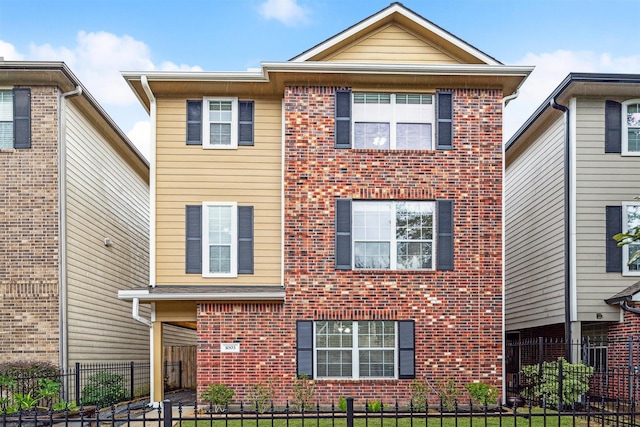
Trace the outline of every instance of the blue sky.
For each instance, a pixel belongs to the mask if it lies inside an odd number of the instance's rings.
[[[392,2],[387,0],[29,0],[0,0],[0,55],[7,60],[42,60],[65,61],[102,106],[144,154],[148,153],[148,117],[121,77],[120,71],[171,70],[239,71],[260,66],[260,62],[285,61],[388,6]],[[640,73],[640,51],[635,33],[640,0],[403,0],[403,5],[482,51],[508,65],[531,65],[537,67],[523,87],[519,98],[511,102],[505,111],[505,137],[509,137],[569,72],[613,72]]]

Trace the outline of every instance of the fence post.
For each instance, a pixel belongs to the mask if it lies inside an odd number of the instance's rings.
[[[633,402],[633,382],[634,370],[633,349],[634,345],[632,336],[630,336],[629,339],[628,353],[629,367],[628,371],[629,393],[629,402]]]
[[[75,396],[76,406],[80,407],[81,406],[80,397],[80,363],[76,361],[75,366]]]
[[[163,426],[166,427],[172,427],[173,423],[172,414],[172,405],[171,401],[167,399],[163,401],[163,411],[164,409]]]
[[[540,392],[543,375],[544,347],[544,341],[543,337],[538,337],[538,344],[539,358],[538,362],[539,366],[538,375],[538,380],[536,393]],[[539,397],[539,402],[542,406],[542,397]]]
[[[179,389],[182,389],[182,373],[183,363],[181,359],[178,363],[179,365],[179,379],[178,377],[179,385]]]
[[[346,400],[346,411],[347,415],[346,422],[346,427],[354,427],[354,398],[352,397],[347,397]]]
[[[133,400],[134,398],[134,367],[135,363],[136,362],[132,361],[130,363],[130,400]]]
[[[560,357],[557,361],[558,365],[558,411],[559,413],[563,411],[563,362],[561,358]]]

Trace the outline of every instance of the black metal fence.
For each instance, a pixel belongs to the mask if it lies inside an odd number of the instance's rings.
[[[249,406],[240,405],[232,411],[228,406],[217,412],[212,406],[184,405],[165,400],[159,408],[133,407],[130,403],[122,407],[113,406],[103,410],[93,407],[86,407],[74,412],[66,411],[62,412],[26,410],[11,414],[0,411],[0,427],[65,425],[63,426],[110,425],[160,426],[169,427],[185,423],[196,425],[222,425],[226,427],[263,426],[295,426],[314,425],[318,427],[358,427],[379,426],[383,427],[423,425],[427,426],[489,425],[510,426],[595,425],[620,426],[637,425],[638,415],[633,407],[618,406],[614,412],[587,400],[585,405],[568,407],[561,411],[529,405],[523,408],[517,406],[507,407],[499,405],[465,406],[456,404],[452,410],[446,412],[441,405],[427,406],[419,410],[410,405],[401,407],[397,402],[386,406],[381,404],[375,411],[370,410],[369,401],[356,405],[353,398],[347,398],[345,408],[340,409],[335,404],[325,405],[317,404],[307,408],[286,407],[277,409],[273,405],[264,412],[260,412]]]
[[[26,398],[37,399],[39,405],[48,406],[62,402],[72,403],[78,407],[82,405],[111,403],[131,400],[149,395],[150,389],[150,362],[131,362],[84,364],[76,363],[73,369],[60,371],[51,375],[40,375],[36,377],[13,377],[8,381],[0,381],[0,410],[16,400],[28,402]],[[172,378],[171,384],[177,384],[178,388],[182,387],[182,374],[183,366],[181,361],[177,362],[165,362],[163,366],[165,372],[163,378]],[[52,384],[57,384],[56,395],[49,393],[43,398],[43,389]]]

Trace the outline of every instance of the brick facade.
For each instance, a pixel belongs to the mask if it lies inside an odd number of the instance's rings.
[[[59,316],[58,301],[58,239],[58,88],[49,86],[36,86],[31,88],[31,116],[32,148],[0,150],[0,219],[0,275],[0,358],[4,361],[21,360],[34,360],[58,363]]]
[[[243,385],[277,377],[277,400],[290,399],[292,382],[296,371],[295,320],[415,320],[416,360],[416,377],[431,382],[453,378],[460,389],[467,383],[479,380],[501,387],[502,365],[502,180],[501,90],[453,89],[454,109],[454,149],[422,151],[335,149],[334,144],[334,87],[287,87],[284,96],[285,119],[284,254],[286,300],[283,306],[223,306],[211,304],[200,305],[198,313],[198,363],[200,388],[212,382],[222,382],[236,389],[238,399],[243,398]],[[454,271],[347,271],[335,269],[335,206],[337,198],[393,200],[454,200]],[[315,397],[324,401],[346,395],[372,399],[382,396],[408,400],[410,380],[318,380]],[[242,331],[240,345],[257,349],[234,355],[216,353],[221,340],[236,338],[234,328]]]

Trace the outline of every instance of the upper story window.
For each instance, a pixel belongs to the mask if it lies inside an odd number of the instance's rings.
[[[31,101],[30,103],[31,92],[29,88],[15,88],[12,90],[0,90],[0,149],[23,148],[31,148],[31,119],[30,115],[31,109]]]
[[[623,203],[622,216],[623,214],[622,225],[622,231],[626,232],[636,227],[640,227],[640,204]],[[622,259],[623,270],[623,274],[630,275],[640,275],[640,258],[628,266],[628,262],[632,254],[633,254],[640,249],[640,242],[635,242],[635,243],[627,245],[622,248],[623,260]]]
[[[353,264],[356,269],[380,269],[403,270],[433,269],[434,202],[402,201],[353,201]]]
[[[13,92],[8,90],[2,90],[0,93],[0,149],[14,148],[13,147]]]
[[[622,105],[622,154],[635,155],[640,155],[640,100],[636,99],[625,102]]]
[[[204,277],[235,277],[239,274],[253,274],[254,265],[253,244],[253,206],[239,206],[233,202],[203,202],[202,205],[186,205],[186,233],[185,252],[186,274],[200,274]]]
[[[337,90],[335,94],[335,148],[347,149],[351,148],[389,150],[450,150],[454,148],[453,121],[453,92],[440,91],[435,94],[397,93],[379,93],[359,92],[353,93],[349,90]]]
[[[354,148],[373,149],[432,150],[434,112],[432,95],[427,94],[353,93],[353,124]]]
[[[239,100],[237,98],[205,97],[201,100],[187,100],[186,145],[199,145],[204,148],[221,149],[235,149],[239,146],[254,146],[254,102]]]

